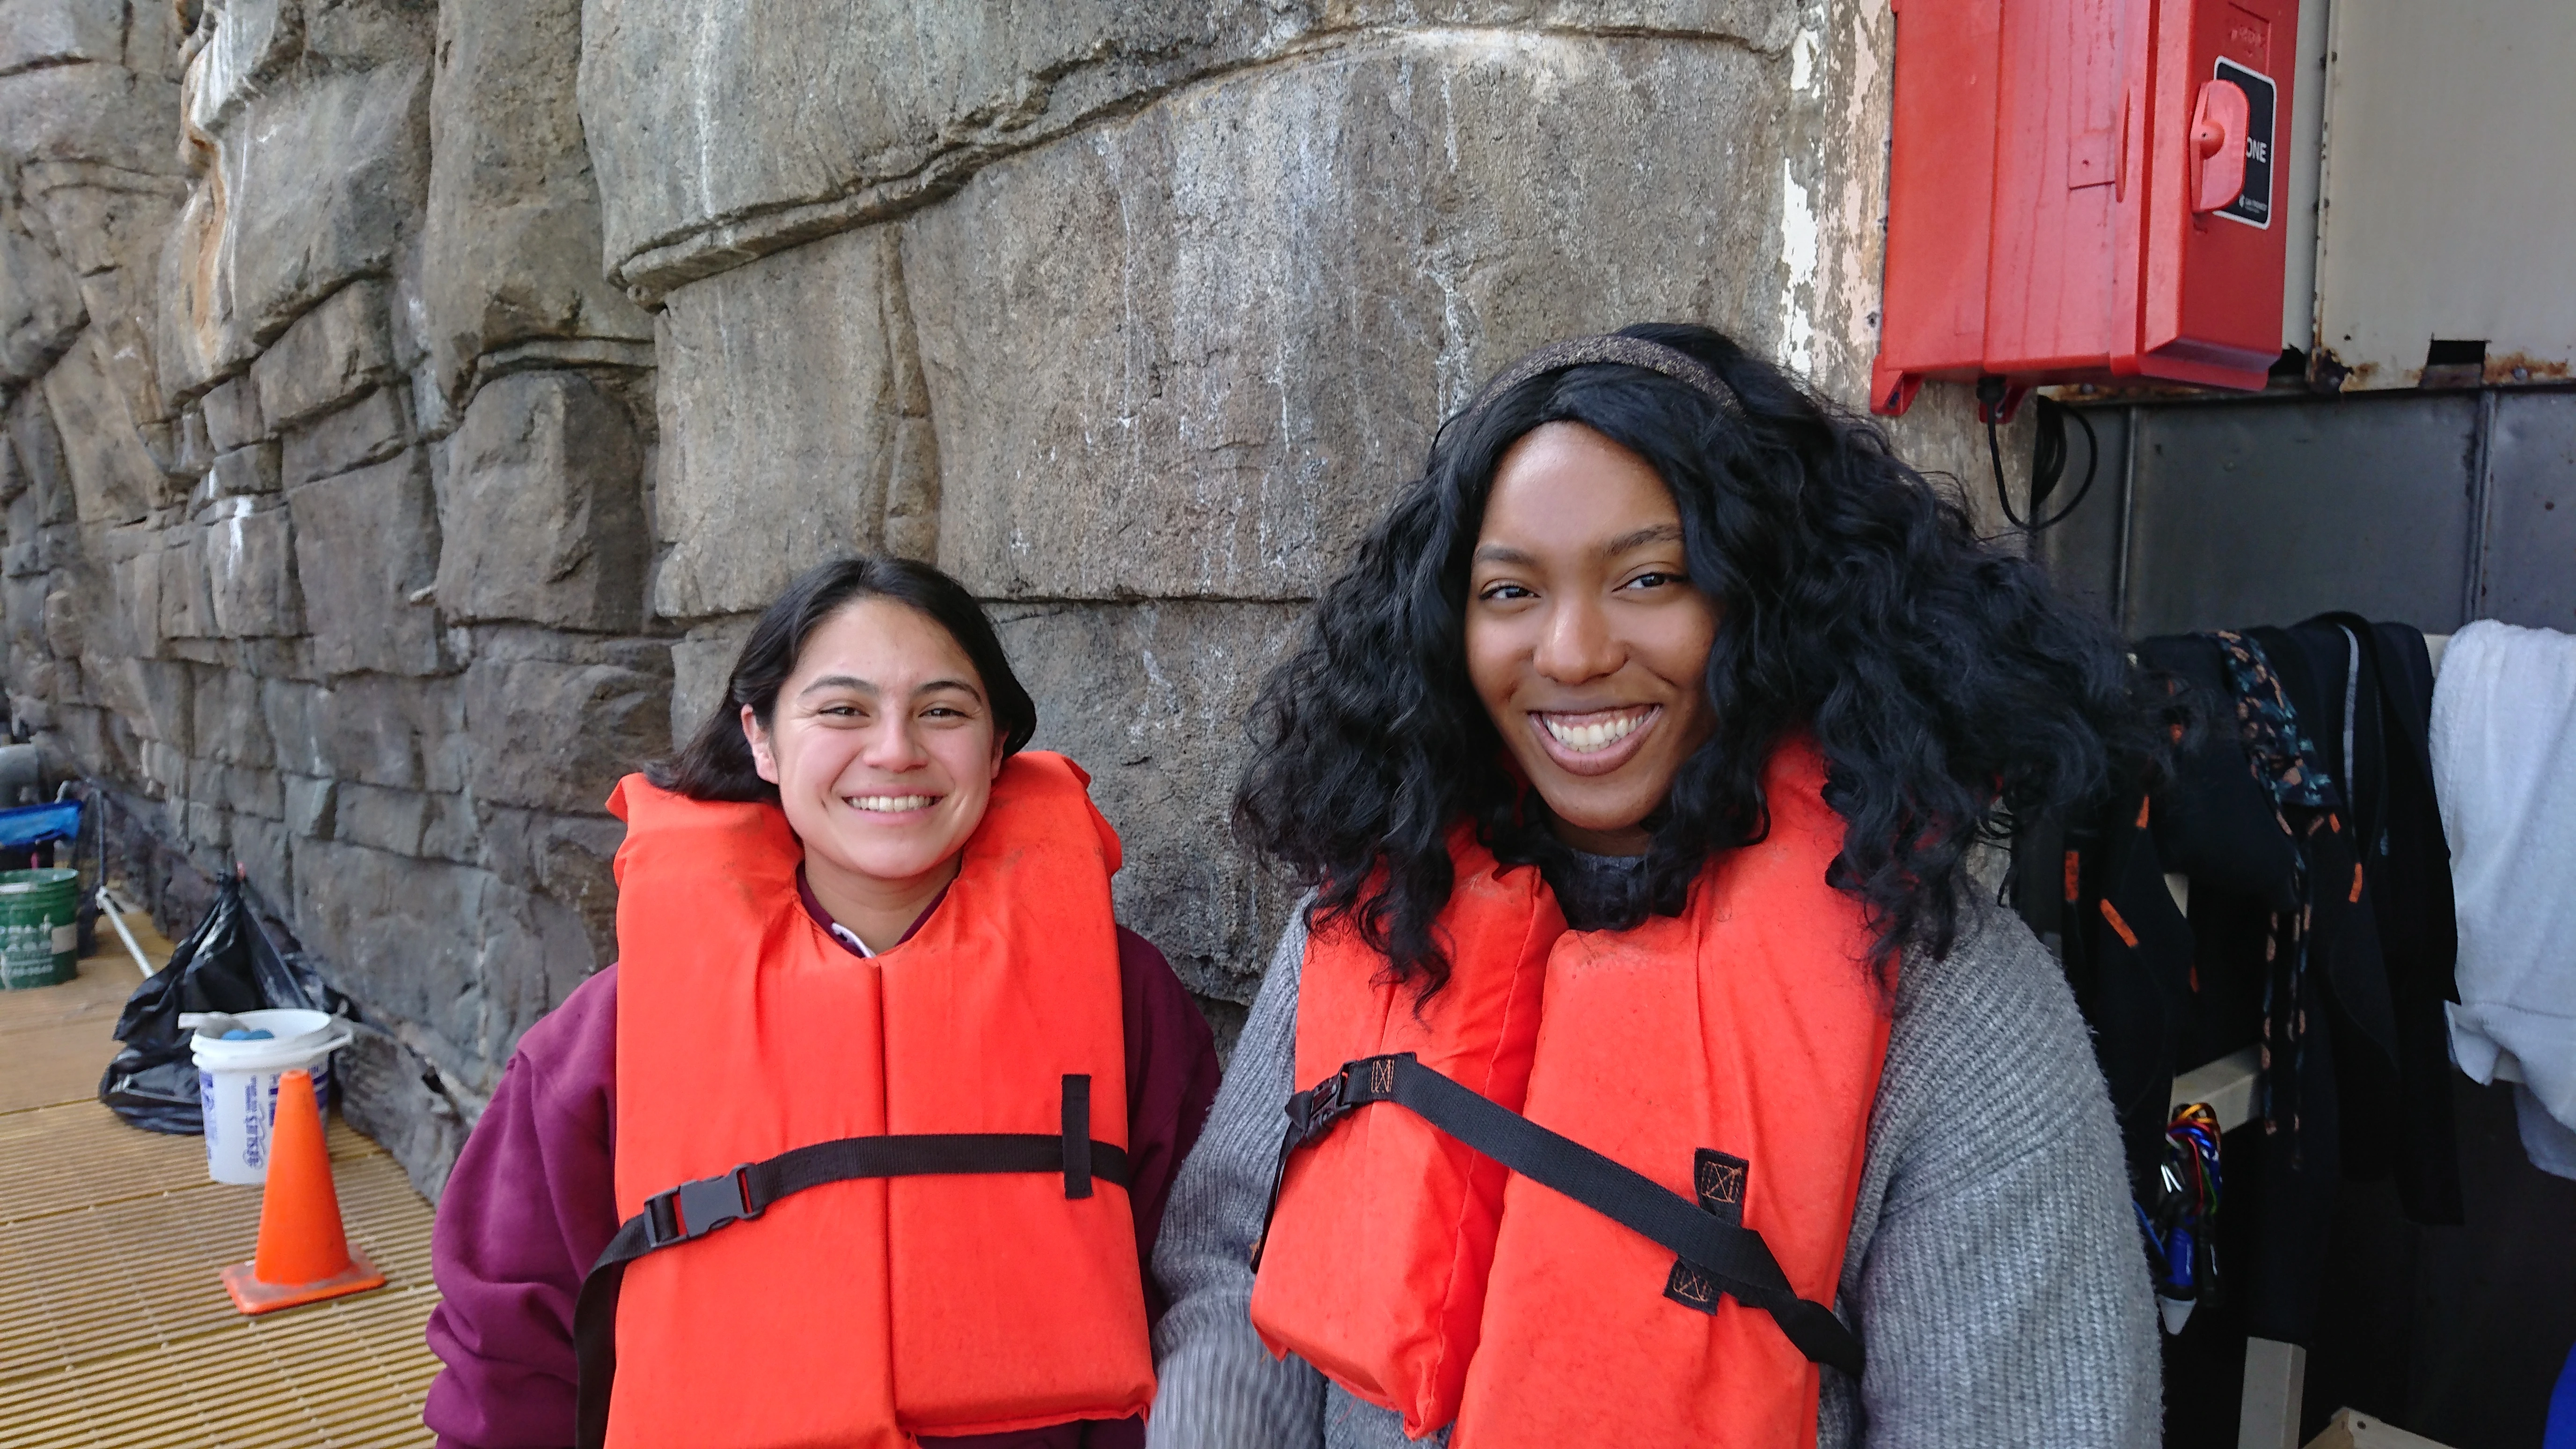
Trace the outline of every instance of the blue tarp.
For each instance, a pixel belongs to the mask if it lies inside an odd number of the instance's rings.
[[[45,842],[72,839],[78,836],[82,806],[78,800],[0,810],[0,848],[22,849]]]

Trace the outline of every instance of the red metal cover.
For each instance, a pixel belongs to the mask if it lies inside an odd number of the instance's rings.
[[[2153,121],[2139,353],[2114,360],[2117,372],[2258,390],[2281,350],[2280,324],[2287,229],[2280,221],[2287,191],[2287,167],[2276,163],[2276,143],[2289,129],[2297,0],[2163,0],[2151,87]],[[2246,133],[2223,138],[2245,154],[2244,186],[2236,202],[2220,209],[2197,211],[2203,166],[2192,132],[2204,88],[2216,84],[2234,85],[2248,97]]]
[[[1872,407],[1882,413],[1902,413],[1925,377],[1971,381],[1983,368],[1995,148],[2001,0],[1905,0],[1897,25],[1889,209],[1880,351],[1873,370]]]
[[[1871,388],[1874,411],[1902,413],[1922,381],[2002,376],[2017,386],[2143,376],[2258,390],[2278,353],[2287,167],[2274,164],[2273,143],[2286,130],[2291,97],[2282,50],[2295,45],[2297,0],[1908,0],[1899,14],[1882,339]],[[2245,180],[2232,195],[2226,188],[2241,151]]]

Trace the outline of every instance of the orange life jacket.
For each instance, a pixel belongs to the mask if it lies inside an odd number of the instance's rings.
[[[1006,763],[948,894],[908,942],[871,960],[846,952],[801,907],[796,875],[803,852],[777,806],[694,802],[628,776],[609,803],[629,828],[619,854],[615,1198],[627,1235],[676,1184],[706,1178],[675,1209],[726,1229],[634,1257],[614,1298],[614,1391],[605,1403],[607,1443],[617,1446],[875,1446],[1141,1413],[1154,1388],[1133,1222],[1120,1168],[1076,1198],[1072,1145],[1081,1138],[1123,1165],[1127,1104],[1119,969],[1109,890],[1120,843],[1086,796],[1087,775],[1063,756],[1025,751]],[[742,1202],[727,1170],[814,1144],[894,1134],[1012,1134],[1038,1148],[1037,1170],[832,1180],[766,1204],[749,1225],[714,1222]],[[1088,1077],[1088,1106],[1076,1100],[1071,1077]]]
[[[1334,1074],[1366,1059],[1376,1108],[1350,1112],[1289,1160],[1252,1295],[1252,1320],[1273,1353],[1296,1352],[1357,1397],[1400,1413],[1410,1436],[1453,1424],[1453,1449],[1580,1444],[1792,1447],[1815,1442],[1818,1370],[1784,1330],[1794,1321],[1858,1350],[1828,1312],[1844,1254],[1891,1013],[1860,906],[1825,881],[1845,828],[1822,797],[1823,762],[1810,744],[1782,747],[1767,769],[1768,838],[1720,857],[1692,888],[1686,913],[1621,932],[1571,932],[1535,868],[1502,866],[1463,829],[1451,841],[1457,883],[1438,925],[1454,970],[1447,987],[1416,1010],[1412,991],[1386,982],[1384,960],[1341,924],[1310,937],[1298,998],[1297,1079],[1367,1093],[1370,1082]],[[1651,1180],[1633,1186],[1694,1226],[1693,1207],[1756,1233],[1796,1298],[1767,1313],[1738,1299],[1763,1293],[1676,1257],[1675,1250],[1475,1151],[1389,1099],[1399,1052],[1539,1126]]]

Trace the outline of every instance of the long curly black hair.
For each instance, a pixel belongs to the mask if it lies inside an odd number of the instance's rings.
[[[1549,421],[1577,421],[1643,457],[1667,483],[1681,517],[1692,581],[1718,603],[1721,621],[1704,676],[1716,732],[1680,766],[1666,803],[1645,822],[1653,837],[1629,920],[1683,911],[1690,885],[1713,855],[1761,839],[1769,826],[1762,777],[1776,744],[1805,730],[1828,760],[1827,798],[1849,826],[1831,880],[1863,905],[1883,953],[1914,945],[1944,956],[1957,938],[1968,847],[2071,808],[2122,775],[2152,774],[2167,744],[2164,721],[2108,624],[2057,595],[2038,565],[1980,539],[1959,500],[1898,459],[1880,433],[1705,326],[1655,323],[1625,330],[1703,361],[1738,397],[1740,417],[1691,385],[1639,367],[1600,362],[1539,375],[1448,421],[1424,468],[1317,603],[1303,645],[1268,677],[1253,714],[1254,758],[1233,802],[1236,829],[1253,851],[1314,889],[1310,926],[1346,919],[1425,1000],[1447,982],[1450,967],[1433,928],[1454,884],[1445,834],[1462,820],[1504,861],[1543,861],[1555,850],[1466,672],[1464,619],[1470,560],[1498,461],[1519,437]]]

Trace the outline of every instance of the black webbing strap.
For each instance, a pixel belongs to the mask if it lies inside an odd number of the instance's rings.
[[[1514,1113],[1403,1053],[1349,1061],[1336,1075],[1290,1099],[1279,1172],[1297,1149],[1319,1138],[1348,1113],[1376,1102],[1393,1102],[1514,1172],[1548,1187],[1673,1251],[1683,1267],[1696,1268],[1718,1290],[1770,1315],[1805,1357],[1858,1379],[1864,1362],[1860,1343],[1827,1306],[1798,1297],[1759,1232],[1665,1188],[1631,1169]],[[1692,1299],[1668,1288],[1667,1295],[1687,1304]],[[1696,1281],[1678,1270],[1673,1281]],[[1730,1163],[1721,1153],[1702,1156]]]
[[[753,1219],[784,1197],[821,1185],[859,1179],[941,1175],[1062,1174],[1067,1199],[1091,1197],[1095,1178],[1125,1188],[1130,1178],[1125,1150],[1088,1137],[1090,1077],[1071,1073],[1063,1077],[1062,1131],[1058,1134],[923,1134],[853,1137],[813,1144],[709,1178],[689,1181],[649,1198],[644,1211],[622,1223],[586,1276],[578,1295],[573,1333],[577,1364],[577,1445],[582,1449],[604,1446],[616,1359],[616,1311],[625,1267],[641,1256],[701,1237],[734,1221]]]

